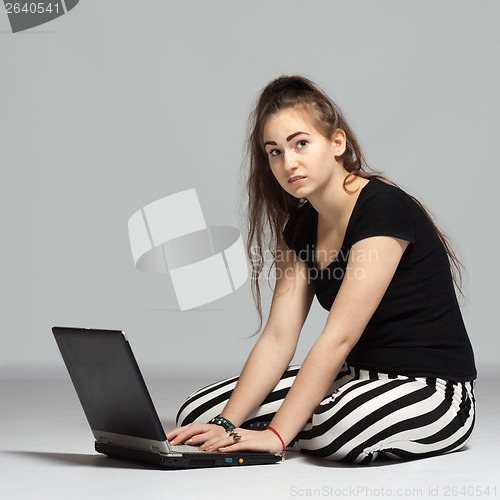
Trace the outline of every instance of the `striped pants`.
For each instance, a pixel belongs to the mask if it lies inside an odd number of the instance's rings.
[[[344,364],[327,394],[304,427],[287,448],[334,461],[366,464],[377,458],[404,459],[415,459],[458,450],[468,442],[474,425],[475,415],[474,382],[452,382],[437,378],[389,375],[357,368]],[[193,421],[207,422],[213,417],[221,413],[239,378],[233,377],[208,386],[190,395],[178,412],[176,425],[185,425]],[[276,413],[298,373],[300,366],[289,366],[275,388],[240,427],[263,430]]]

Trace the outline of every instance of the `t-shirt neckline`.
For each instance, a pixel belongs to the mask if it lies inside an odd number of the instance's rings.
[[[335,258],[328,263],[325,267],[319,267],[316,258],[317,230],[318,232],[318,214],[316,210],[314,210],[314,216],[312,240],[313,244],[312,253],[313,260],[312,264],[318,271],[322,271],[331,267],[334,263],[338,261],[339,255],[342,254],[346,240],[351,224],[353,217],[365,188],[369,186],[372,180],[378,180],[374,177],[369,178],[369,182],[362,187],[354,206],[351,212],[341,246]]]

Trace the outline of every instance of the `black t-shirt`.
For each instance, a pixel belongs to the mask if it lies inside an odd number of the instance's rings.
[[[447,253],[429,218],[416,202],[402,190],[373,177],[360,192],[349,221],[342,246],[335,259],[322,270],[314,263],[318,214],[308,201],[288,221],[283,234],[286,243],[308,266],[309,277],[319,302],[325,309],[330,310],[344,277],[350,249],[357,241],[374,236],[393,236],[410,242],[403,255],[388,289],[357,343],[348,355],[347,362],[357,367],[385,373],[415,376],[437,377],[455,381],[468,381],[477,378],[473,353],[456,297]]]

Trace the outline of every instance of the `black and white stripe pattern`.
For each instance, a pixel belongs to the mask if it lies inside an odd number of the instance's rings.
[[[326,397],[321,402],[304,428],[288,448],[331,460],[353,463],[368,463],[379,456],[394,459],[414,459],[454,451],[463,447],[469,440],[475,422],[475,401],[473,391],[473,382],[452,382],[437,378],[413,377],[380,373],[356,368],[345,364],[339,372]],[[239,378],[235,377],[208,386],[190,395],[179,411],[176,424],[183,425],[194,421],[207,422],[222,411]],[[261,422],[271,421],[294,381],[301,366],[290,366],[283,375],[276,387],[241,427],[255,428]]]

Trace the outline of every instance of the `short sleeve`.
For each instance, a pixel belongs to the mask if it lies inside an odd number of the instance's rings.
[[[282,234],[284,240],[287,246],[297,254],[300,258],[304,258],[306,255],[309,247],[311,235],[310,232],[312,211],[309,203],[305,203],[293,214],[290,217],[286,224]],[[302,260],[308,260],[306,258]]]
[[[415,202],[403,192],[380,192],[375,195],[368,198],[360,208],[353,225],[350,241],[351,245],[365,238],[376,236],[390,236],[405,240],[415,245],[416,237],[416,228],[414,212],[415,208],[412,206]]]

